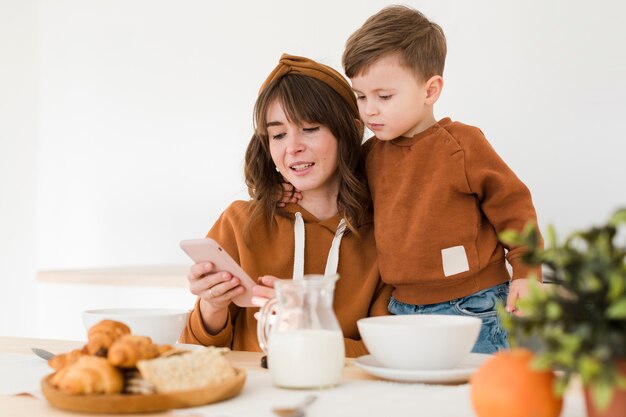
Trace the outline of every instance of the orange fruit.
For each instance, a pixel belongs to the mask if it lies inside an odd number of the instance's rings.
[[[526,349],[519,348],[499,352],[485,362],[471,378],[471,398],[474,409],[478,417],[558,417],[562,407],[562,398],[555,393],[553,388],[555,376],[552,371],[537,371],[530,368],[530,363],[533,358],[533,353]]]

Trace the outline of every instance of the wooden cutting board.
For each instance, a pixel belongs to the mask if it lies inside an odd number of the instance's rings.
[[[246,372],[240,369],[236,369],[236,376],[219,383],[214,383],[198,389],[170,393],[142,395],[138,394],[88,395],[74,395],[61,392],[48,382],[53,374],[49,375],[42,380],[41,387],[44,396],[51,405],[60,409],[79,412],[119,414],[155,412],[178,408],[183,408],[204,405],[221,401],[237,396],[245,386]]]

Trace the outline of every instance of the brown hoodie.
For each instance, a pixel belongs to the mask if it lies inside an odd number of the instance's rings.
[[[268,223],[254,227],[251,243],[246,240],[246,230],[252,207],[250,202],[237,201],[227,208],[207,235],[217,241],[242,267],[254,279],[263,275],[273,275],[280,278],[292,278],[294,255],[294,216],[296,212],[301,212],[305,225],[305,252],[304,274],[323,274],[330,246],[341,218],[337,215],[322,222],[298,205],[290,204],[274,217],[274,228],[270,230]],[[359,228],[360,238],[350,233],[345,234],[340,244],[338,270],[340,278],[337,282],[334,295],[334,310],[344,335],[346,356],[352,357],[366,354],[367,350],[360,338],[356,324],[359,318],[375,315],[386,315],[391,287],[384,285],[380,279],[374,241],[373,225],[369,223]],[[197,301],[182,336],[181,342],[229,347],[235,350],[260,351],[256,333],[257,320],[252,316],[259,308],[241,308],[231,303],[227,325],[219,334],[212,335],[207,332],[203,325]]]

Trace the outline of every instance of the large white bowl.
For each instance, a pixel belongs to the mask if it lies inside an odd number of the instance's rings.
[[[82,314],[83,322],[87,330],[95,324],[102,320],[107,319],[118,321],[126,324],[130,329],[132,334],[152,337],[153,343],[162,344],[172,344],[176,342],[185,326],[189,314],[189,310],[175,309],[151,308],[111,308],[105,309],[86,310]]]
[[[379,363],[385,367],[395,369],[430,370],[440,370],[449,369],[455,366],[469,354],[478,337],[482,321],[473,317],[450,315],[390,315],[364,318],[357,321],[357,325],[362,338],[369,351]]]

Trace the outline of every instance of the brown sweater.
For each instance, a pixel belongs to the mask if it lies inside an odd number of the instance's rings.
[[[301,211],[305,225],[305,274],[323,274],[330,246],[340,220],[340,215],[321,221],[298,205],[290,204],[274,217],[274,229],[270,230],[267,224],[255,225],[250,244],[246,244],[246,228],[252,207],[249,202],[237,201],[227,208],[207,235],[220,243],[253,279],[265,275],[273,275],[280,278],[290,278],[293,272],[294,250],[294,214]],[[334,310],[344,335],[346,356],[352,357],[366,354],[367,350],[360,338],[356,323],[357,319],[373,315],[386,315],[391,288],[381,281],[376,258],[373,225],[370,223],[359,228],[360,238],[350,233],[344,235],[340,245],[338,272],[340,277],[336,284],[334,296]],[[216,335],[209,334],[203,325],[197,301],[182,336],[181,342],[229,347],[235,350],[260,351],[256,333],[257,320],[252,316],[259,308],[241,308],[231,303],[229,310],[229,319],[225,328]]]
[[[498,155],[478,128],[465,125],[446,118],[411,138],[402,137],[389,141],[381,141],[374,137],[365,144],[367,174],[374,203],[374,218],[378,256],[382,279],[395,287],[393,296],[400,301],[414,305],[437,303],[455,299],[504,282],[510,279],[505,263],[505,247],[508,251],[506,257],[512,266],[514,279],[528,277],[530,270],[520,259],[524,248],[504,246],[498,239],[498,233],[508,229],[521,230],[528,221],[536,222],[536,215],[529,190]],[[534,269],[535,274],[540,277],[540,270]]]

